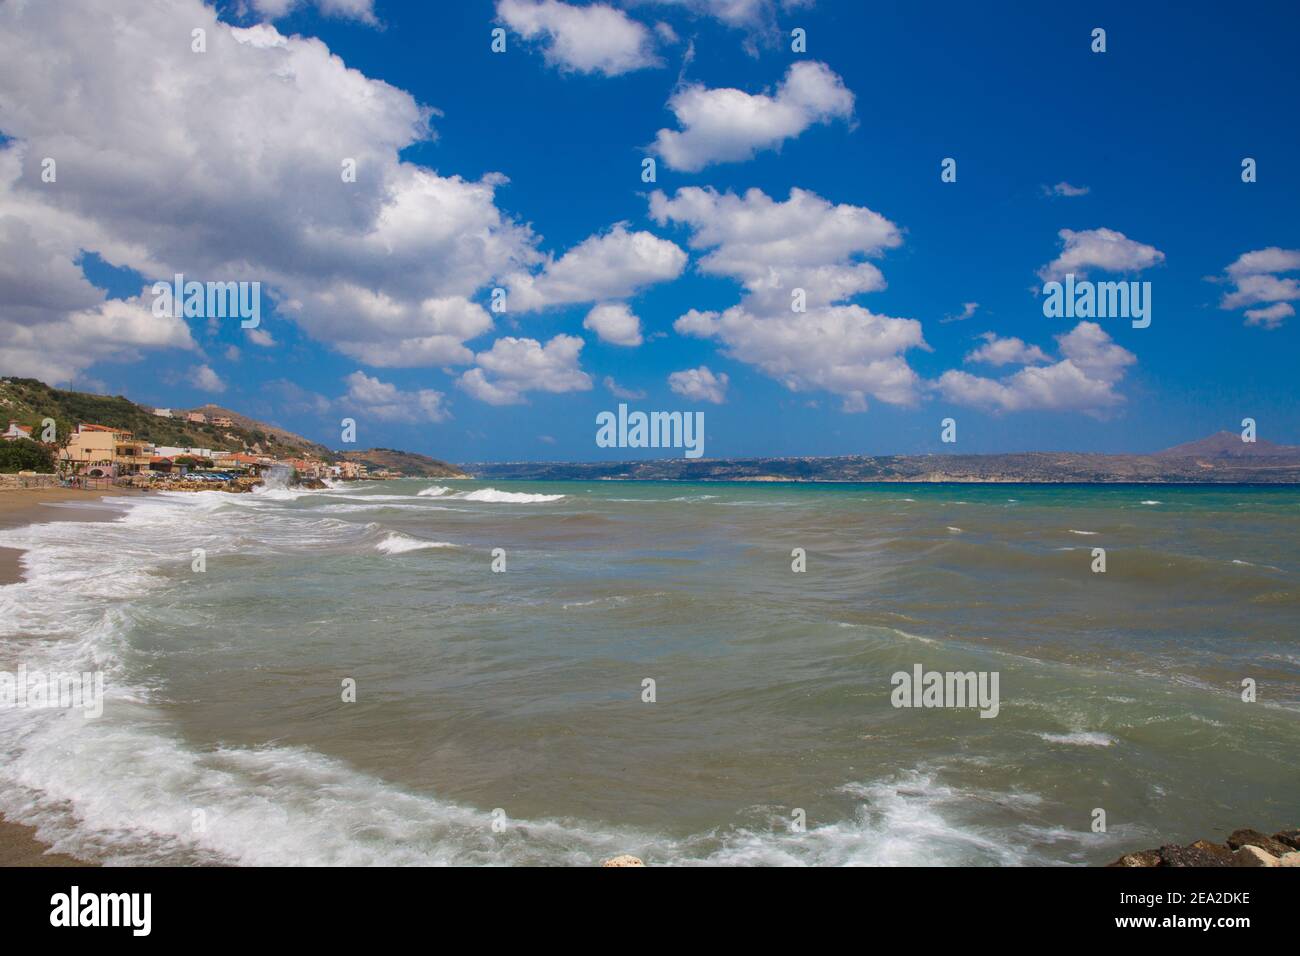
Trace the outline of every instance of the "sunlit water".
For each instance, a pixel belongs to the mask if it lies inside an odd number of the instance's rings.
[[[60,522],[0,532],[0,545],[27,548],[28,581],[0,589],[0,668],[103,669],[109,693],[103,718],[64,711],[0,710],[0,812],[37,825],[58,849],[106,862],[371,863],[589,863],[627,851],[656,864],[1069,864],[1105,862],[1127,849],[1300,823],[1300,491],[1250,488],[451,482],[406,480],[301,492],[166,494],[122,500],[127,515],[109,523]],[[894,709],[890,676],[919,664],[928,670],[998,672],[1001,711],[990,720],[971,709]],[[792,573],[792,549],[807,551],[807,573]],[[1107,572],[1092,573],[1093,548],[1106,549]],[[1242,702],[1242,679],[1257,682],[1258,701]],[[341,700],[344,679],[356,680],[356,703]],[[193,549],[206,550],[206,571],[192,571]],[[491,571],[495,548],[505,549],[505,572]],[[1106,832],[1093,832],[1094,809],[1106,811]],[[656,702],[642,701],[644,680],[655,681]]]

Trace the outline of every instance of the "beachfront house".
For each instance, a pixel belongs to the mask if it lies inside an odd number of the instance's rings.
[[[168,419],[172,418],[172,410],[169,408],[156,408],[152,411],[155,416]]]
[[[7,441],[13,441],[22,438],[30,439],[32,436],[32,428],[28,426],[23,426],[13,419],[9,420],[7,431],[0,433],[0,437]]]
[[[289,458],[285,463],[297,471],[301,478],[315,478],[330,477],[330,469],[328,464],[318,459],[308,458]]]
[[[219,416],[211,418],[211,424],[218,427],[225,428],[233,428],[235,424],[232,418],[225,416]]]
[[[130,431],[96,424],[80,424],[70,437],[68,444],[60,453],[61,460],[70,462],[77,471],[92,477],[115,477],[120,475],[135,474],[148,469],[156,452],[150,443],[134,437]]]
[[[185,415],[186,420],[193,423],[204,424],[207,422],[207,418],[203,413],[195,412],[190,412]]]
[[[217,452],[214,461],[214,467],[221,470],[245,472],[251,475],[259,475],[265,466],[259,457],[242,453],[235,453]]]
[[[183,456],[206,460],[214,459],[225,452],[215,452],[211,449],[194,447],[166,446],[157,446],[155,452],[160,456],[171,458],[175,458]]]

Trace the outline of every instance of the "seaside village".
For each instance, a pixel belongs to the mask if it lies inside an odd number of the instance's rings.
[[[135,437],[130,431],[98,424],[80,423],[59,446],[56,457],[59,476],[24,475],[30,479],[44,478],[75,487],[95,487],[111,484],[167,490],[214,490],[249,491],[275,470],[281,470],[285,481],[320,486],[325,479],[351,480],[400,478],[401,474],[384,470],[369,470],[365,464],[344,460],[329,462],[315,457],[277,458],[258,453],[235,452],[206,448],[157,445]],[[234,428],[231,418],[160,408],[153,410],[153,415],[223,428]],[[22,439],[39,440],[31,428],[11,419],[0,437],[7,441]]]

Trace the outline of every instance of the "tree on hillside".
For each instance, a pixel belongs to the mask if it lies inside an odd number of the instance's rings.
[[[12,441],[0,442],[0,473],[14,473],[20,471],[33,471],[41,473],[53,473],[55,469],[53,455],[49,448],[32,440],[20,438]]]

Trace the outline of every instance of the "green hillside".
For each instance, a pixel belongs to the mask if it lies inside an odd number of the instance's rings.
[[[33,436],[39,438],[43,419],[54,418],[60,440],[79,424],[96,424],[122,429],[156,445],[207,448],[219,451],[246,451],[281,459],[308,456],[334,462],[343,458],[365,464],[372,469],[387,469],[407,475],[425,477],[463,477],[463,473],[453,465],[422,455],[390,449],[377,449],[337,452],[287,430],[252,419],[233,410],[214,405],[193,409],[209,416],[230,417],[234,426],[226,428],[155,416],[150,408],[136,404],[123,396],[107,396],[57,389],[33,379],[0,377],[0,431],[10,418],[33,428]]]
[[[241,417],[233,429],[154,416],[151,409],[137,405],[123,396],[111,397],[57,389],[33,379],[0,378],[0,420],[14,419],[24,425],[33,426],[38,436],[43,418],[54,418],[60,437],[80,423],[100,424],[129,431],[138,437],[158,445],[208,448],[234,452],[259,447],[263,453],[278,457],[290,457],[307,452],[319,457],[334,457],[325,447],[292,433]]]
[[[376,448],[367,450],[336,452],[337,457],[364,464],[371,470],[386,469],[414,477],[447,478],[469,477],[455,466],[443,461],[419,454],[383,448]]]

